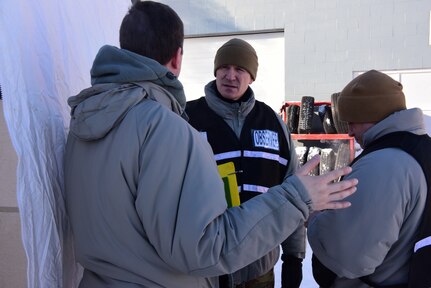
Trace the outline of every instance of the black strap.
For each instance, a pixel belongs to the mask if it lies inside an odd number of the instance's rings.
[[[335,280],[337,276],[335,273],[322,264],[318,258],[313,254],[312,257],[312,270],[313,276],[320,288],[328,288],[332,285]]]

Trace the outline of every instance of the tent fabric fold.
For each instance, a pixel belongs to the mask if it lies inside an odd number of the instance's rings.
[[[99,0],[87,1],[83,0],[67,1],[46,0],[25,2],[6,0],[0,2],[0,84],[2,89],[4,114],[11,140],[18,157],[17,178],[17,199],[21,223],[22,241],[28,262],[27,269],[28,287],[42,288],[77,287],[83,270],[75,261],[71,231],[65,208],[63,190],[63,155],[70,117],[66,99],[90,85],[90,68],[94,57],[101,46],[107,44],[118,46],[118,28],[130,5],[129,1],[113,0],[103,1]]]

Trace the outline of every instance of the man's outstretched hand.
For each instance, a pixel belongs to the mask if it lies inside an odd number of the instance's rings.
[[[295,174],[306,188],[312,200],[312,211],[318,211],[328,209],[338,209],[350,207],[351,203],[347,201],[340,201],[342,200],[356,191],[356,186],[359,180],[355,179],[344,180],[334,183],[334,180],[338,180],[342,176],[349,174],[353,170],[349,167],[340,168],[323,175],[317,176],[309,176],[308,173],[320,163],[320,156],[315,156],[304,164]]]

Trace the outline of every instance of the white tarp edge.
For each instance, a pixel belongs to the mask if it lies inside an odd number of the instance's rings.
[[[90,82],[89,70],[95,55],[102,44],[118,45],[118,31],[121,21],[131,2],[124,0],[80,0],[58,1],[54,0],[24,1],[1,0],[0,5],[0,82],[3,92],[4,114],[12,142],[18,156],[17,179],[17,197],[20,214],[23,245],[28,259],[28,287],[43,288],[76,287],[82,269],[75,264],[68,222],[63,199],[63,153],[69,122],[69,108],[66,101],[68,97],[89,86]]]

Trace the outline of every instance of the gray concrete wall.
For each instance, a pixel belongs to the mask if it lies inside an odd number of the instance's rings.
[[[332,93],[340,91],[352,78],[352,73],[356,71],[364,71],[372,69],[383,70],[421,69],[431,67],[431,47],[429,43],[431,0],[354,0],[350,1],[338,0],[330,0],[322,1],[289,1],[289,6],[286,10],[286,27],[285,32],[286,48],[286,99],[296,99],[302,95],[311,95],[319,99],[327,99]]]
[[[10,140],[3,113],[3,101],[0,99],[0,288],[22,288],[27,287],[26,267],[27,263],[21,239],[21,231],[19,211],[17,207],[16,192],[16,177],[17,157]]]
[[[160,0],[175,9],[184,22],[186,35],[238,32],[285,28],[285,100],[300,100],[300,96],[309,95],[313,96],[318,100],[330,100],[330,95],[341,90],[352,78],[354,72],[375,69],[382,71],[431,68],[430,23],[431,0],[323,0],[296,0],[282,1],[254,0],[250,1],[240,0],[216,0],[194,1]]]
[[[243,31],[265,30],[268,29],[283,28],[285,21],[285,10],[288,5],[287,2],[295,2],[297,1],[273,0],[253,0],[249,1],[243,0],[191,0],[187,1],[169,0],[160,0],[159,2],[166,4],[173,8],[178,14],[184,22],[185,30],[186,35],[224,33]]]

